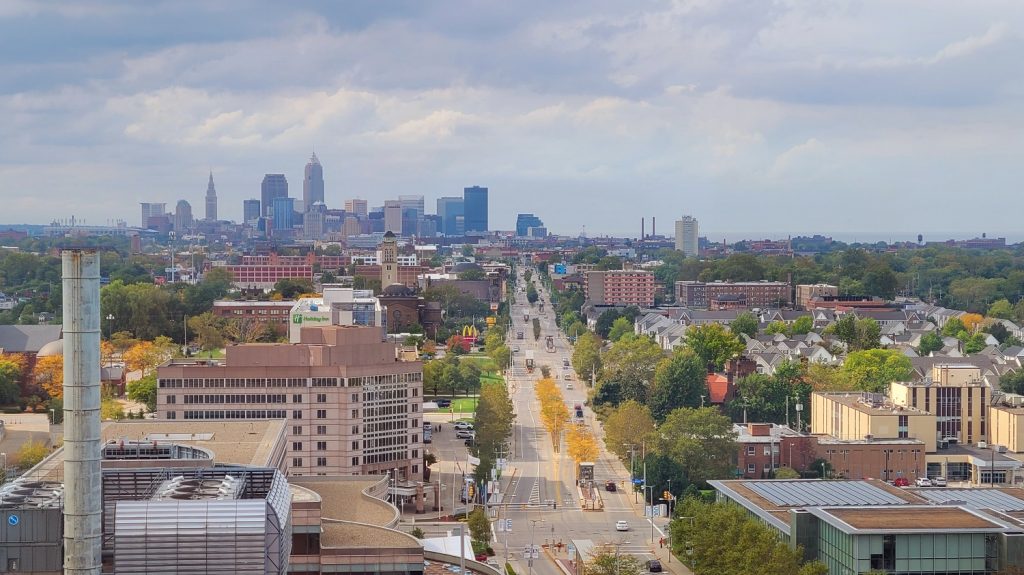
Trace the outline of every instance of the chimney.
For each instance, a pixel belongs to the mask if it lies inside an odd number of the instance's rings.
[[[645,237],[645,218],[641,217],[641,231],[640,242],[644,241]]]
[[[64,478],[65,490],[64,513],[64,573],[70,575],[101,574],[102,499],[100,415],[100,294],[99,253],[94,249],[70,249],[62,251],[64,359]]]
[[[652,236],[656,236],[656,217],[652,217]]]

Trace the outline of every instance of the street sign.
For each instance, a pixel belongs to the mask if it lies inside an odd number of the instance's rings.
[[[634,485],[639,485],[643,484],[643,479],[642,479],[637,478],[632,481]]]
[[[18,515],[12,514],[8,516],[8,524],[13,527],[18,525],[20,523],[20,519]]]

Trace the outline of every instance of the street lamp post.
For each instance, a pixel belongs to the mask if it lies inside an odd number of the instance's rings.
[[[649,510],[650,510],[649,519],[651,526],[651,541],[653,545],[655,538],[654,511],[654,507],[653,490],[654,486],[644,484],[644,488],[650,493],[649,499],[650,497]]]
[[[107,320],[108,326],[107,325],[108,331],[108,338],[107,336],[108,342],[112,337],[112,322],[115,318],[116,317],[112,314],[108,314],[105,319]]]
[[[537,523],[545,523],[544,519],[531,519],[531,532],[530,555],[528,559],[529,575],[532,575],[533,571],[533,563],[534,541],[535,527]]]

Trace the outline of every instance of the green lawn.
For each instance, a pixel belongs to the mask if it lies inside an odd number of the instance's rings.
[[[460,361],[467,361],[475,363],[482,372],[495,372],[499,371],[497,366],[491,358],[485,355],[480,354],[478,355],[466,355],[460,357]]]
[[[491,385],[493,384],[504,385],[504,380],[502,376],[497,374],[482,374],[480,379],[481,381],[481,385]]]
[[[452,409],[457,413],[474,413],[478,398],[474,397],[467,397],[465,398],[452,399]]]

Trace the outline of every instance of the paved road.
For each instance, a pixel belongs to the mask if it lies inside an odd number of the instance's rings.
[[[512,462],[517,469],[517,477],[510,485],[506,500],[511,504],[500,511],[500,517],[513,519],[512,533],[498,533],[496,551],[502,557],[506,540],[510,559],[520,574],[530,574],[529,563],[522,558],[524,548],[531,543],[540,544],[577,539],[588,539],[596,543],[618,543],[620,553],[633,554],[644,560],[654,557],[663,529],[655,529],[653,541],[650,522],[638,514],[638,507],[632,504],[634,495],[623,490],[601,493],[605,501],[605,511],[581,511],[577,496],[574,465],[568,455],[554,452],[548,433],[543,428],[532,384],[541,376],[539,366],[547,364],[558,379],[568,406],[586,401],[587,387],[570,368],[563,369],[563,359],[571,359],[571,346],[556,328],[548,294],[538,282],[539,297],[546,303],[544,313],[539,313],[539,306],[527,304],[525,293],[518,293],[511,311],[510,347],[518,346],[521,351],[513,354],[513,365],[509,380],[517,416],[514,433]],[[618,460],[604,451],[602,440],[601,455],[595,463],[595,480],[600,486],[608,479],[628,482],[628,473]],[[543,554],[533,562],[533,573],[540,575],[562,575],[557,566]],[[525,368],[525,351],[533,349],[537,367],[531,375]],[[590,409],[585,409],[585,422],[599,437],[600,430]],[[540,317],[541,338],[533,340],[532,317]],[[542,504],[549,501],[557,501],[557,509],[540,505],[534,508],[520,509],[521,504]],[[628,521],[631,530],[617,533],[613,525],[620,520]],[[555,352],[545,351],[546,335],[554,336]],[[574,389],[567,390],[565,375],[569,373]],[[517,331],[524,332],[524,340],[514,339]],[[524,321],[524,312],[529,312],[532,321]],[[559,557],[568,558],[564,550]]]

